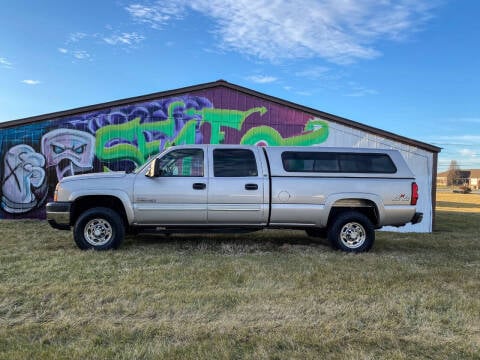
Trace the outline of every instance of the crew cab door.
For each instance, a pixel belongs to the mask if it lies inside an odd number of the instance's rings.
[[[263,225],[267,223],[268,215],[268,195],[264,193],[268,188],[268,178],[262,167],[259,149],[209,147],[209,160],[212,165],[209,169],[208,216],[208,225]]]
[[[202,148],[183,148],[172,150],[156,160],[158,164],[158,174],[146,176],[148,169],[138,174],[134,186],[134,194],[133,198],[135,222],[140,225],[182,225],[207,224],[207,196],[206,157]]]

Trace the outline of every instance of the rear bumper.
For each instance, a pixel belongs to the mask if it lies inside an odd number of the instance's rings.
[[[423,218],[423,213],[417,212],[416,212],[412,218],[411,221],[412,224],[416,224],[421,222]]]
[[[51,226],[56,229],[63,230],[70,230],[70,218],[71,202],[51,202],[46,205],[47,220],[50,225]]]

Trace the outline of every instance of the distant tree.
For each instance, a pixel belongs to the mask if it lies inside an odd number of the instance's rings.
[[[452,160],[450,163],[447,175],[447,186],[450,186],[457,185],[460,180],[461,173],[460,169],[456,160]]]

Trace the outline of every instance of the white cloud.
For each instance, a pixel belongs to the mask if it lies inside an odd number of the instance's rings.
[[[145,38],[144,36],[135,32],[131,32],[133,33],[123,33],[120,35],[111,35],[113,36],[103,38],[103,40],[107,43],[111,45],[115,45],[119,44],[124,45],[132,45],[137,44],[144,40]]]
[[[4,68],[11,69],[13,65],[11,65],[13,64],[6,59],[7,58],[0,57],[0,67]]]
[[[335,63],[345,64],[360,59],[370,59],[379,56],[380,52],[374,47],[374,43],[381,40],[401,40],[419,29],[431,16],[431,12],[437,0],[408,0],[388,1],[366,0],[362,1],[352,0],[298,0],[294,1],[282,0],[201,0],[190,2],[183,0],[160,0],[147,5],[136,3],[125,7],[134,20],[158,29],[164,28],[170,21],[184,18],[190,9],[213,19],[216,34],[221,41],[220,46],[251,56],[275,62],[284,59],[311,58],[322,58]]]
[[[131,4],[124,9],[138,22],[147,24],[154,28],[159,29],[163,28],[171,19],[181,19],[184,11],[185,2],[182,0],[176,0],[172,1],[159,1],[155,4],[151,6],[139,4]]]
[[[74,58],[78,60],[91,60],[91,56],[90,53],[84,50],[80,50],[63,48],[58,48],[58,51],[63,54],[68,54],[72,56]]]
[[[276,77],[263,75],[251,75],[253,76],[248,76],[247,79],[255,83],[260,83],[262,84],[275,82],[277,79]]]
[[[467,157],[475,157],[477,156],[477,152],[470,149],[461,149],[459,152],[462,156]]]
[[[42,83],[38,80],[26,79],[27,80],[22,80],[22,83],[29,85],[36,85]]]
[[[480,142],[480,135],[473,135],[467,134],[469,135],[441,135],[435,136],[435,135],[427,137],[432,140],[430,141],[443,142],[455,142],[469,144],[479,144]],[[453,144],[456,145],[462,145],[460,144]]]
[[[349,93],[345,95],[351,97],[360,97],[370,95],[374,95],[378,94],[378,91],[371,89],[365,87],[357,84],[358,83],[353,82],[349,82],[348,85],[351,89]]]
[[[297,94],[301,96],[312,96],[312,92],[304,90],[300,91],[296,91],[296,95]]]
[[[72,52],[74,57],[79,60],[87,60],[91,58],[90,54],[86,51],[82,50],[76,50]]]
[[[311,67],[301,71],[296,72],[295,75],[297,76],[311,78],[317,79],[322,78],[324,78],[330,70],[328,67],[322,66],[314,66],[316,67]]]
[[[76,33],[71,33],[68,38],[67,42],[69,43],[73,43],[78,42],[84,38],[88,36],[88,34],[81,32],[74,32]]]
[[[361,97],[369,95],[377,95],[378,93],[379,92],[373,89],[362,88],[358,88],[356,89],[355,89],[351,92],[345,95],[345,96],[352,97]]]
[[[76,32],[68,35],[67,39],[64,43],[62,47],[57,48],[58,51],[63,54],[70,54],[74,58],[78,60],[91,60],[91,56],[88,51],[79,49],[80,42],[84,43],[84,41],[96,37],[95,33],[94,35],[81,32]]]
[[[283,88],[285,91],[292,92],[297,95],[305,97],[307,96],[311,96],[315,93],[314,92],[307,90],[301,89],[303,90],[297,90],[299,89],[295,87],[290,85],[284,85]]]

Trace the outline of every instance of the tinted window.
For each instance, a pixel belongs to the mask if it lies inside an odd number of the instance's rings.
[[[397,169],[389,156],[385,154],[369,153],[346,153],[324,152],[283,152],[282,159],[284,169],[289,172],[329,172],[352,173],[395,173]]]
[[[171,151],[160,159],[160,168],[163,176],[203,176],[204,170],[204,161],[203,150],[199,149],[180,149]]]
[[[252,151],[244,149],[216,149],[213,151],[214,169],[214,177],[241,177],[256,176],[258,175],[257,166],[254,154]]]

